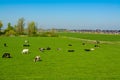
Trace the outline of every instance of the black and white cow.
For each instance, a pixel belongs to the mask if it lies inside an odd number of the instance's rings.
[[[41,59],[41,57],[40,56],[36,56],[34,59],[34,62],[40,61]]]
[[[11,57],[10,53],[7,52],[3,54],[2,58],[11,58]]]
[[[27,40],[26,39],[23,45],[23,47],[29,47],[30,45],[29,46],[29,41]]]
[[[40,48],[38,49],[42,52],[44,52],[45,48]]]

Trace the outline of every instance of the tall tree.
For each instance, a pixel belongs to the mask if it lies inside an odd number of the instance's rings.
[[[1,20],[0,23],[0,35],[1,33],[1,29],[3,26],[3,24]]]
[[[10,21],[8,24],[7,30],[14,30],[13,26],[12,28]]]
[[[33,21],[29,23],[28,24],[28,35],[35,35],[37,32],[37,27],[34,21]]]
[[[24,18],[20,18],[18,21],[17,25],[17,29],[16,30],[19,35],[25,34],[24,33]]]

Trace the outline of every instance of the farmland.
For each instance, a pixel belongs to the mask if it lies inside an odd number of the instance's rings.
[[[120,41],[120,36],[118,35],[109,35],[89,34],[65,34],[65,33],[58,37],[0,37],[0,80],[119,80],[120,78],[120,53],[120,45],[119,43],[115,43]],[[108,41],[116,44],[101,43],[99,48],[94,47],[95,43],[90,42],[86,42],[86,44],[82,46],[83,40],[69,38],[67,37],[71,37],[84,39]],[[24,47],[23,46],[25,40],[29,40],[30,46],[29,48],[30,52],[29,54],[22,54],[21,52]],[[12,58],[9,59],[5,58],[3,60],[2,56],[4,52],[10,52]],[[51,47],[50,51],[45,50],[44,52],[40,52],[38,48],[40,48],[41,47]],[[43,61],[35,62],[33,60],[36,55],[40,55],[42,60]],[[93,51],[87,52],[83,50],[87,48],[94,48],[96,49]],[[76,51],[74,52],[68,52],[69,49],[73,49]],[[8,47],[4,47],[3,44],[7,42]],[[62,48],[58,52],[57,48]],[[68,46],[68,44],[72,44],[72,46]],[[67,36],[65,37],[61,37],[62,36]]]

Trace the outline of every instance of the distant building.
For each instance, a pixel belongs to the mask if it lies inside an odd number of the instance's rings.
[[[102,30],[98,29],[94,30],[85,29],[77,30],[73,29],[75,30],[69,30],[69,32],[73,32],[86,33],[93,33],[106,34],[120,34],[120,30]]]

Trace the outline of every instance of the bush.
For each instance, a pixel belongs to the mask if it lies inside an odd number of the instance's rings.
[[[15,36],[16,34],[17,33],[13,30],[8,30],[10,31],[6,31],[5,35],[8,36]]]
[[[58,37],[58,34],[50,32],[43,32],[45,33],[41,33],[40,36],[43,37]]]

